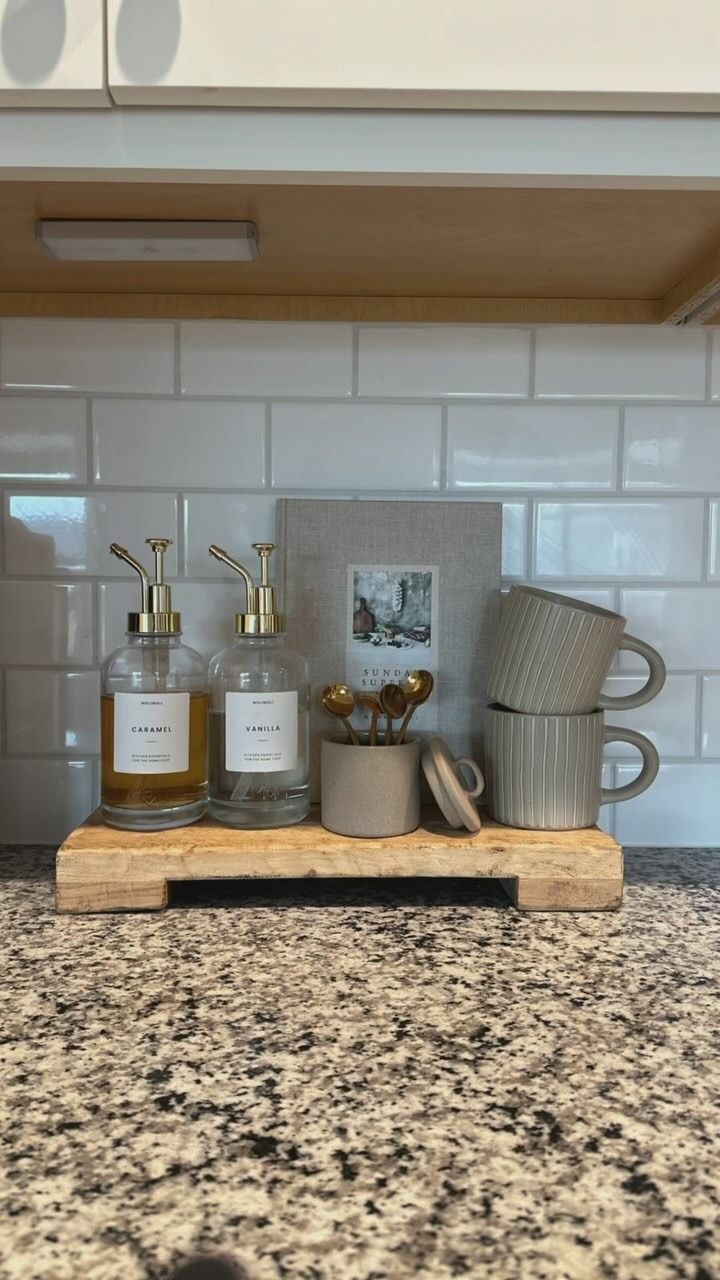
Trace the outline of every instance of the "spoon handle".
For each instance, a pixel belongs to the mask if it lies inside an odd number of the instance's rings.
[[[393,728],[392,730],[393,718],[388,714],[386,717],[386,722],[385,745],[388,746],[394,745]]]
[[[415,710],[415,706],[411,705],[408,709],[402,722],[397,739],[397,746],[404,743],[408,727]]]
[[[377,732],[379,711],[375,709],[372,713],[369,741],[370,746],[377,746]]]
[[[355,730],[348,719],[344,717],[341,717],[342,721],[347,731],[349,740],[352,745],[359,746],[359,739]]]

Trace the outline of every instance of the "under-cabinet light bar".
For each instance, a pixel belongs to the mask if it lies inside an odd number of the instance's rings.
[[[37,229],[39,242],[54,259],[69,261],[173,261],[177,262],[252,261],[259,257],[258,228],[250,221],[210,222],[206,221],[58,220],[40,220]]]

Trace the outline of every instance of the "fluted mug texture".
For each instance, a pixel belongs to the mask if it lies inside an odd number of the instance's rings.
[[[551,592],[522,585],[512,587],[503,607],[487,684],[489,697],[512,710],[530,714],[561,715],[587,713],[599,708],[626,710],[646,704],[659,693],[665,683],[666,669],[661,656],[650,644],[625,633],[625,619],[619,614]],[[639,690],[623,697],[604,695],[601,691],[617,649],[629,650],[643,656],[651,671],[647,683]]]
[[[565,716],[527,715],[495,706],[488,708],[486,726],[486,777],[490,815],[500,823],[521,828],[543,830],[569,830],[592,826],[597,822],[601,805],[627,800],[640,794],[650,786],[658,772],[659,758],[654,745],[643,735],[634,730],[605,725],[603,711]],[[644,761],[640,774],[629,784],[616,788],[601,787],[604,744],[615,741],[630,743],[640,750]]]

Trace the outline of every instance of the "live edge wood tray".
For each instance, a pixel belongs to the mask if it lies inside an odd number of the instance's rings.
[[[58,911],[76,913],[162,909],[167,905],[172,882],[217,879],[255,879],[403,877],[497,878],[516,906],[524,910],[606,911],[620,907],[623,887],[622,849],[613,838],[596,827],[577,831],[543,832],[514,829],[485,820],[481,831],[474,834],[452,831],[430,810],[416,832],[387,839],[349,839],[323,829],[316,812],[296,826],[275,830],[237,831],[205,819],[184,828],[148,833],[123,832],[106,826],[96,814],[71,834],[58,851],[56,888]]]

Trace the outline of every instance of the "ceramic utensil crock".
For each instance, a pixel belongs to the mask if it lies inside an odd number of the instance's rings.
[[[418,739],[391,746],[352,745],[341,739],[323,739],[321,746],[321,819],[325,828],[342,835],[364,838],[395,836],[415,830],[420,822],[420,764],[421,744]]]
[[[486,724],[486,769],[490,813],[498,822],[520,828],[544,830],[565,830],[593,826],[597,821],[601,804],[620,802],[639,795],[651,785],[658,771],[659,761],[656,749],[648,739],[634,730],[604,725],[603,711],[567,716],[527,715],[495,706],[488,709]],[[643,756],[643,765],[639,776],[627,785],[617,788],[603,788],[601,782],[604,744],[619,741],[635,745]]]
[[[551,592],[524,586],[513,586],[502,608],[497,640],[488,680],[488,696],[509,709],[530,714],[567,715],[591,712],[598,708],[625,710],[643,705],[660,693],[665,681],[665,665],[656,650],[643,641],[624,633],[625,619],[619,614]],[[651,668],[648,681],[640,690],[623,697],[603,695],[601,690],[617,649],[629,650],[642,656]]]

